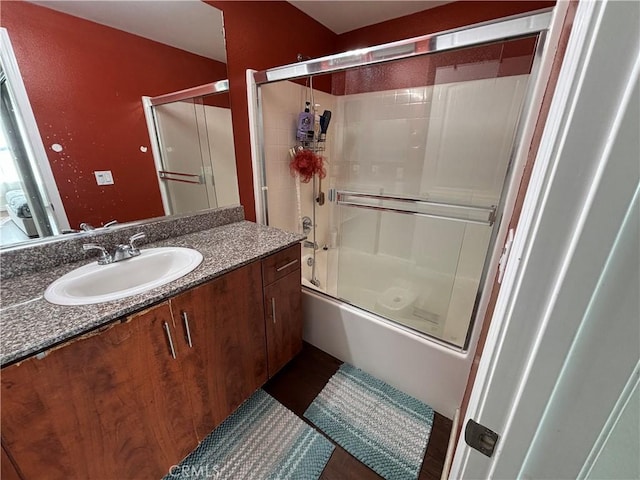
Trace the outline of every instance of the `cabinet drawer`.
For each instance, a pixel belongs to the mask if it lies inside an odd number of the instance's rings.
[[[262,260],[262,264],[263,284],[266,286],[283,277],[290,273],[300,269],[300,261],[301,255],[300,244],[296,244],[286,249],[269,256]]]

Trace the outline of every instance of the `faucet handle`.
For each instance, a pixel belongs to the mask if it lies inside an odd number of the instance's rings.
[[[104,265],[112,263],[112,258],[108,251],[103,247],[94,243],[82,244],[82,249],[86,251],[93,250],[100,250],[101,253],[98,258],[98,265]]]
[[[134,242],[138,241],[139,240],[146,239],[146,234],[142,232],[140,232],[135,234],[129,238],[129,246],[132,251],[139,251],[139,249],[138,248],[134,246]]]
[[[105,223],[103,226],[103,228],[107,228],[115,225],[118,224],[118,221],[115,219]]]

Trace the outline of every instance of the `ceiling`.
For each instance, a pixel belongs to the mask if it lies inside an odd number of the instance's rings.
[[[33,3],[121,30],[206,57],[226,63],[226,55],[221,11],[199,0],[112,0],[100,1],[78,0],[29,0]],[[388,1],[357,1],[349,0],[333,1],[313,0],[289,1],[294,6],[337,34],[442,5],[451,2],[434,0]]]
[[[135,0],[84,1],[79,0],[40,0],[31,2],[45,7],[99,23],[206,57],[226,63],[222,18],[221,11],[199,0],[155,0],[151,1]]]
[[[363,27],[414,13],[449,3],[450,1],[425,0],[399,1],[365,1],[343,0],[339,1],[303,0],[301,1],[288,1],[294,6],[305,13],[337,34],[343,33]]]

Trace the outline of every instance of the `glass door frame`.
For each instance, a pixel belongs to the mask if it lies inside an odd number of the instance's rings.
[[[42,221],[50,226],[53,236],[71,228],[68,220],[47,155],[28,96],[13,49],[8,32],[6,28],[0,28],[0,58],[14,109],[16,114],[21,139],[25,147],[31,172],[42,200],[45,217]],[[38,226],[39,234],[43,233]]]
[[[190,183],[202,183],[200,177],[194,182],[194,175],[186,175],[181,173],[169,172],[164,172],[164,166],[160,136],[160,130],[154,108],[161,105],[187,100],[193,100],[209,95],[229,92],[229,82],[227,78],[219,81],[190,88],[153,97],[145,96],[142,97],[142,103],[150,139],[152,152],[156,169],[158,173],[158,181],[164,210],[166,215],[174,214],[166,184],[163,180],[165,173],[171,176],[177,176],[179,181]],[[212,186],[215,195],[215,186]]]

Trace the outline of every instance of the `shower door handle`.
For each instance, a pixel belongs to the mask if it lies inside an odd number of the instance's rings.
[[[276,324],[276,302],[275,297],[272,297],[271,300],[272,315],[273,323]]]
[[[162,180],[175,181],[180,182],[200,185],[205,183],[204,175],[200,174],[194,174],[178,172],[167,171],[163,170],[158,171],[159,176]]]

